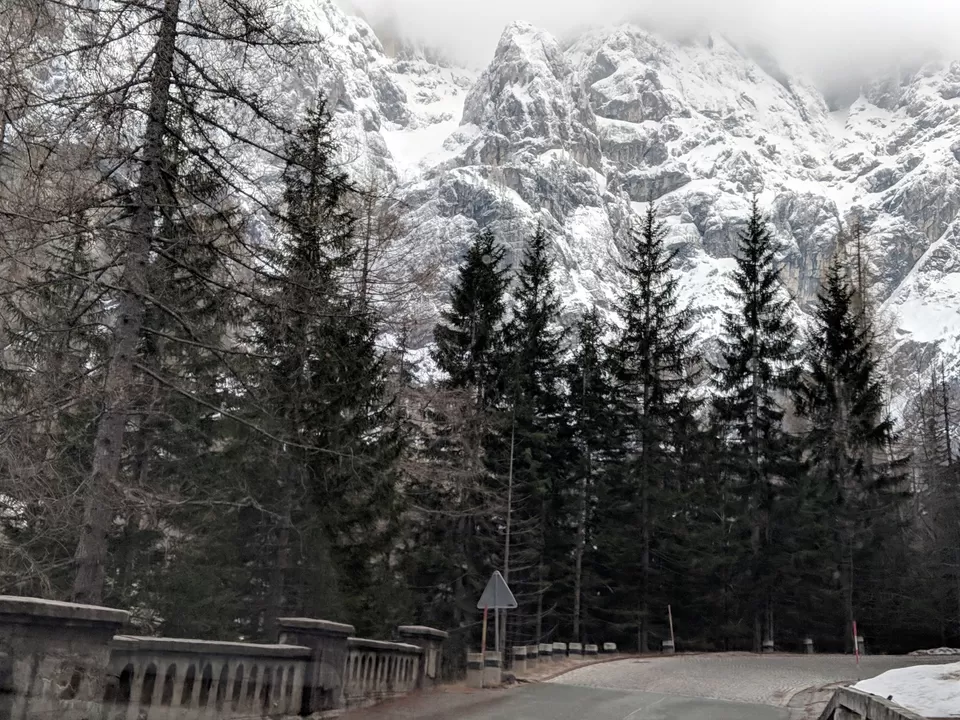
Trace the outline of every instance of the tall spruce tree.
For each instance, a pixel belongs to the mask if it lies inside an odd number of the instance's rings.
[[[661,571],[664,559],[657,551],[663,542],[664,520],[674,512],[674,501],[682,473],[678,450],[691,408],[690,393],[694,386],[695,357],[689,310],[680,303],[677,280],[672,272],[676,253],[665,248],[666,229],[651,203],[640,228],[632,234],[632,242],[621,268],[627,280],[618,307],[623,328],[616,342],[608,349],[614,393],[613,413],[618,434],[619,466],[609,479],[604,513],[610,517],[603,542],[609,584],[618,588],[611,610],[620,627],[636,626],[639,651],[648,651],[654,605],[665,605]]]
[[[503,566],[502,532],[506,516],[506,486],[488,464],[502,390],[503,348],[508,270],[504,265],[505,249],[488,229],[477,234],[468,248],[449,295],[449,308],[441,314],[441,322],[435,327],[433,359],[444,374],[438,390],[423,412],[418,463],[410,490],[419,511],[413,533],[418,550],[409,562],[411,575],[419,587],[429,583],[437,589],[428,600],[425,616],[440,618],[449,627],[465,628],[451,645],[456,663],[462,663],[478,595],[492,570]]]
[[[772,557],[772,515],[777,485],[797,472],[791,440],[783,429],[784,402],[798,381],[799,353],[796,347],[797,330],[789,312],[790,302],[783,289],[776,254],[777,248],[754,197],[746,229],[740,233],[737,267],[732,276],[734,286],[729,292],[737,310],[725,314],[719,345],[721,360],[716,376],[717,394],[714,401],[717,415],[729,432],[727,454],[736,489],[743,498],[742,522],[748,527],[751,548],[750,579],[752,590],[750,609],[753,616],[753,649],[760,652],[764,638],[773,642],[774,621],[772,596],[775,588],[776,559]]]
[[[806,371],[797,393],[797,412],[810,422],[805,439],[805,448],[817,487],[813,490],[833,511],[832,569],[840,574],[848,648],[852,646],[851,626],[857,615],[859,586],[856,569],[867,562],[865,555],[876,552],[883,538],[875,534],[895,517],[895,500],[902,490],[904,459],[896,459],[890,453],[894,429],[892,420],[886,410],[883,385],[877,367],[872,325],[858,299],[858,293],[847,278],[838,253],[828,266],[807,342]]]
[[[561,384],[562,374],[563,333],[560,327],[560,304],[552,278],[552,261],[549,255],[549,237],[541,225],[533,235],[524,251],[511,293],[512,317],[505,329],[501,383],[503,398],[496,453],[492,453],[497,474],[505,478],[508,505],[503,571],[508,582],[512,579],[524,605],[514,616],[528,620],[525,626],[515,623],[517,642],[539,641],[543,632],[544,608],[555,604],[555,596],[567,574],[566,559],[569,555],[560,524],[565,502],[561,437],[563,432],[564,402]]]
[[[254,580],[264,586],[262,635],[275,638],[277,617],[285,612],[336,615],[362,625],[379,624],[368,610],[376,592],[371,565],[388,550],[383,528],[390,528],[394,496],[393,465],[400,447],[392,412],[384,391],[386,375],[383,359],[376,348],[375,316],[369,305],[353,291],[349,279],[357,258],[353,241],[355,219],[344,202],[353,189],[344,173],[338,168],[330,118],[322,108],[311,112],[288,144],[281,237],[273,254],[271,270],[262,276],[260,295],[251,323],[257,363],[248,375],[246,405],[269,435],[248,433],[240,438],[249,446],[263,445],[262,452],[250,454],[251,476],[263,478],[255,534],[260,532],[262,575]],[[332,587],[339,587],[339,597],[332,597]]]
[[[504,317],[506,312],[505,295],[509,282],[508,272],[503,263],[506,251],[490,230],[484,230],[475,237],[458,272],[458,278],[450,293],[450,308],[441,312],[441,321],[434,330],[435,349],[433,357],[446,376],[445,385],[450,388],[463,389],[469,388],[475,397],[477,408],[490,409],[496,400],[502,359]]]
[[[577,324],[573,356],[567,367],[568,403],[567,408],[573,471],[572,484],[575,488],[572,510],[576,534],[574,550],[571,636],[578,641],[595,636],[601,629],[596,610],[600,584],[597,579],[595,554],[593,549],[599,517],[596,510],[598,488],[602,483],[614,454],[611,446],[614,425],[609,410],[613,403],[613,393],[603,340],[606,328],[595,306],[583,315]]]

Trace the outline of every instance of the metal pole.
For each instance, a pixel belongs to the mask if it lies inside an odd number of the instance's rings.
[[[507,509],[506,530],[504,554],[504,581],[509,583],[510,569],[511,535],[512,537],[512,514],[514,467],[515,441],[515,429],[516,425],[515,410],[515,404],[514,404],[511,434],[511,439],[509,463]],[[504,641],[506,641],[507,627],[507,614],[505,610],[503,614],[503,627]]]
[[[675,643],[673,623],[672,616],[672,610],[671,605],[668,604],[668,613],[670,634],[671,642],[674,643],[675,648]]]
[[[859,639],[857,631],[857,624],[855,619],[852,624],[852,628],[854,637],[855,654],[856,660],[857,665],[859,665],[860,658]]]
[[[482,633],[482,646],[481,648],[482,662],[485,662],[485,658],[487,635],[488,606],[484,606],[483,616]]]

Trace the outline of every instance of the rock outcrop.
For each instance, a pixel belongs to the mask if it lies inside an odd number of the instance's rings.
[[[389,183],[403,210],[408,244],[419,262],[433,262],[450,278],[473,231],[489,226],[516,252],[538,223],[551,231],[558,260],[558,284],[570,314],[594,304],[609,310],[618,291],[617,261],[638,212],[654,200],[668,224],[669,242],[678,249],[683,293],[693,305],[704,344],[716,336],[728,300],[723,289],[752,195],[756,195],[781,246],[786,280],[801,323],[815,299],[823,266],[834,251],[841,226],[857,221],[864,230],[865,269],[871,297],[891,327],[895,367],[917,372],[916,357],[934,358],[938,351],[956,376],[960,357],[960,63],[928,66],[869,84],[849,107],[832,111],[817,88],[783,71],[770,56],[737,46],[716,34],[674,43],[634,26],[588,31],[566,45],[530,24],[508,25],[488,66],[478,74],[450,67],[391,38],[392,57],[364,21],[346,16],[329,0],[291,0],[291,19],[324,35],[324,53],[300,79],[300,86],[315,82],[329,97],[357,173]],[[424,301],[435,309],[442,302],[443,284]]]

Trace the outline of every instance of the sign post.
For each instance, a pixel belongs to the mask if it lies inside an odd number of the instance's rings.
[[[487,629],[488,607],[484,605],[483,612],[482,639],[482,643],[481,652],[483,657],[485,657],[487,634]]]
[[[495,632],[495,641],[498,658],[501,658],[499,615],[499,609],[514,609],[518,607],[516,599],[499,571],[495,571],[488,582],[476,607],[484,610],[483,635],[482,645],[484,654],[486,647],[487,615],[489,608],[493,608],[495,612],[496,627]]]
[[[859,637],[857,631],[857,624],[855,620],[851,622],[852,624],[853,637],[855,649],[856,664],[859,665],[860,655],[859,641]]]

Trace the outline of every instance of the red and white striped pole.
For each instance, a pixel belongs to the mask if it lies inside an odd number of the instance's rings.
[[[853,638],[854,642],[856,662],[859,666],[860,655],[859,650],[859,637],[857,631],[857,624],[855,620],[852,623]]]

